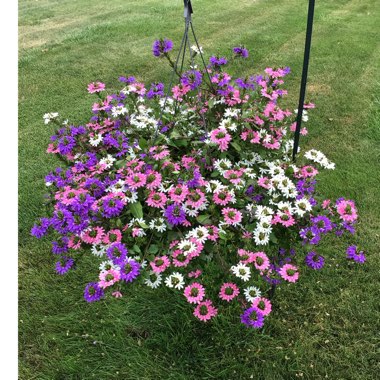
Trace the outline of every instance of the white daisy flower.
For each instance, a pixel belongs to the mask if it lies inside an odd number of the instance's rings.
[[[149,272],[149,277],[144,280],[144,283],[149,287],[155,289],[159,287],[159,286],[162,282],[162,275],[156,273],[152,271]]]
[[[47,113],[43,115],[44,122],[46,125],[50,123],[50,121],[55,119],[58,118],[59,114],[54,112],[52,113]]]
[[[178,243],[178,248],[182,250],[185,256],[195,251],[197,247],[194,243],[189,240],[185,239]]]
[[[113,165],[113,164],[116,160],[112,155],[108,154],[107,157],[102,158],[99,162],[100,164],[104,164],[107,170],[108,169]]]
[[[220,191],[227,188],[227,186],[223,185],[220,181],[216,180],[210,180],[206,185],[206,192],[209,193],[219,192]]]
[[[98,133],[100,134],[94,134],[94,136],[89,139],[89,142],[91,146],[96,147],[103,141],[103,137],[102,134]]]
[[[269,234],[259,230],[260,229],[256,229],[253,234],[253,237],[256,245],[265,245],[269,243]]]
[[[126,107],[122,106],[115,106],[111,108],[112,116],[116,118],[117,117],[121,115],[123,115],[127,113],[127,111]]]
[[[312,206],[306,197],[301,199],[295,201],[294,213],[301,217],[305,215],[306,212],[311,211],[312,207]]]
[[[260,298],[262,294],[260,289],[254,286],[250,286],[245,289],[244,290],[244,295],[247,301],[249,302],[253,302],[256,298]]]
[[[126,190],[125,185],[125,181],[124,181],[120,179],[116,183],[111,186],[109,186],[106,190],[106,192],[118,193],[119,192],[125,192]]]
[[[166,224],[164,219],[163,218],[159,218],[157,219],[156,220],[155,229],[159,232],[161,233],[166,231],[167,227],[167,224]]]
[[[192,51],[197,54],[202,54],[204,53],[203,50],[202,46],[199,46],[199,49],[197,45],[192,45],[191,48]]]
[[[173,272],[172,274],[165,279],[165,285],[169,287],[170,288],[174,288],[179,290],[183,288],[185,284],[183,275],[178,272]]]
[[[101,257],[105,254],[107,247],[108,246],[96,245],[92,245],[91,250],[91,252],[94,256]]]
[[[232,273],[237,277],[241,279],[246,282],[247,281],[249,280],[251,276],[251,272],[249,267],[244,264],[240,263],[235,266],[232,266],[231,269]]]
[[[138,196],[137,192],[132,191],[130,190],[126,190],[124,194],[124,199],[129,203],[134,203],[138,200]]]
[[[208,231],[206,227],[200,226],[190,231],[187,235],[188,239],[190,237],[192,237],[196,239],[202,243],[205,243],[209,235]]]
[[[229,160],[225,158],[223,159],[219,159],[214,162],[214,168],[218,171],[223,174],[224,172],[232,167],[232,162]]]
[[[112,262],[112,260],[106,260],[108,261],[104,261],[100,264],[99,269],[100,271],[104,271],[112,269],[115,270],[120,270],[120,267]]]
[[[259,205],[257,207],[256,205],[256,210],[255,214],[256,218],[261,219],[271,219],[273,214],[274,214],[274,210],[271,208],[267,206],[263,206]]]

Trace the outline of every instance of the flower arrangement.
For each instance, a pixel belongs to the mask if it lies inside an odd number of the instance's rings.
[[[50,232],[53,236],[52,251],[57,258],[56,273],[63,275],[74,268],[80,255],[93,255],[94,280],[84,287],[84,299],[89,302],[98,301],[108,296],[121,297],[126,288],[137,284],[155,288],[165,285],[185,298],[195,317],[204,322],[213,318],[227,306],[240,310],[240,321],[248,327],[261,328],[271,311],[270,289],[282,282],[294,283],[309,270],[322,270],[326,259],[316,249],[320,241],[327,234],[353,233],[358,216],[354,201],[341,198],[334,202],[316,193],[316,177],[321,169],[333,170],[335,165],[321,152],[313,149],[305,152],[295,164],[291,158],[295,125],[293,112],[280,108],[281,99],[288,93],[282,86],[290,68],[266,69],[262,75],[234,78],[224,69],[230,60],[225,57],[211,56],[207,68],[201,70],[195,65],[179,76],[178,84],[171,88],[171,97],[165,98],[163,83],[153,83],[148,86],[132,77],[119,77],[123,89],[108,94],[104,83],[95,82],[88,85],[88,92],[98,97],[92,108],[92,116],[87,124],[76,126],[60,119],[57,113],[44,114],[45,124],[55,123],[58,127],[46,151],[64,160],[64,167],[58,167],[46,176],[46,185],[49,192],[49,216],[41,218],[33,227],[31,233],[38,239]],[[153,42],[152,53],[157,58],[167,58],[172,67],[176,69],[170,55],[174,43],[166,39]],[[366,255],[355,246],[347,248],[347,259],[363,264]],[[239,46],[232,49],[233,60],[246,59],[249,54],[246,48]],[[193,46],[192,53],[194,60],[202,49]],[[313,108],[314,104],[307,104],[304,109]],[[304,111],[304,122],[309,117]]]

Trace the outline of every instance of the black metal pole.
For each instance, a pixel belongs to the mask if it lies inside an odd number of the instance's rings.
[[[295,160],[298,150],[303,111],[304,109],[304,105],[308,72],[312,34],[314,13],[315,4],[315,0],[309,0],[308,13],[307,26],[305,44],[304,57],[302,75],[301,82],[300,93],[296,123],[296,128],[294,137],[293,154],[293,161]]]

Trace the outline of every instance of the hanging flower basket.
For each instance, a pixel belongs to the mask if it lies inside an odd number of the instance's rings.
[[[31,230],[38,239],[50,232],[53,237],[52,252],[57,257],[56,270],[61,276],[74,268],[79,255],[92,255],[93,283],[83,284],[85,300],[89,302],[122,296],[124,292],[143,286],[154,288],[164,285],[188,301],[190,311],[201,321],[209,321],[228,306],[237,310],[244,325],[260,329],[271,311],[271,298],[275,285],[284,282],[294,283],[311,271],[322,269],[329,257],[323,257],[318,250],[318,244],[325,235],[353,234],[358,215],[354,201],[341,198],[333,202],[316,192],[316,178],[320,170],[334,170],[334,164],[319,150],[309,150],[299,157],[297,163],[292,161],[293,135],[295,128],[294,112],[281,108],[281,100],[288,92],[282,87],[289,68],[265,69],[264,74],[235,78],[227,71],[228,62],[248,58],[248,50],[240,45],[232,50],[233,58],[212,56],[204,69],[198,69],[202,65],[199,45],[191,48],[191,69],[179,72],[170,55],[174,43],[166,39],[153,42],[153,55],[157,58],[167,58],[179,77],[178,83],[169,87],[170,97],[165,97],[163,83],[153,83],[148,86],[132,77],[119,77],[122,84],[120,91],[108,93],[104,83],[96,82],[88,85],[88,92],[98,97],[92,108],[93,115],[87,124],[76,126],[62,120],[56,112],[44,115],[45,123],[58,126],[47,151],[57,155],[66,163],[46,176],[46,185],[50,195],[49,216],[42,218]],[[366,256],[353,245],[346,252],[347,259],[363,263]],[[300,133],[307,134],[307,129],[303,128]],[[314,108],[311,103],[304,108]]]

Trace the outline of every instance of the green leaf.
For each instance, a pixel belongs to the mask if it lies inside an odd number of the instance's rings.
[[[204,225],[209,224],[211,224],[210,215],[206,214],[202,214],[200,215],[195,219],[199,222],[199,223]]]
[[[154,244],[153,244],[149,246],[148,252],[151,254],[156,254],[159,250],[158,246]]]
[[[141,249],[138,247],[140,246],[134,245],[132,249],[134,249],[132,250],[138,254],[141,254]]]
[[[125,166],[126,162],[126,160],[119,160],[115,162],[116,169],[117,168],[119,169]]]
[[[188,145],[188,141],[185,139],[179,139],[181,140],[176,140],[176,145],[179,147],[184,147]]]
[[[146,139],[142,138],[139,139],[139,144],[140,148],[144,150],[145,149],[147,148],[148,144]]]
[[[242,150],[240,145],[235,141],[234,141],[232,142],[231,143],[231,144],[235,149],[236,150],[239,152]]]
[[[278,242],[278,240],[274,233],[271,233],[269,238],[272,243],[277,244]]]
[[[135,218],[143,218],[143,213],[142,206],[140,202],[134,202],[136,203],[129,204],[129,208],[131,212]]]

